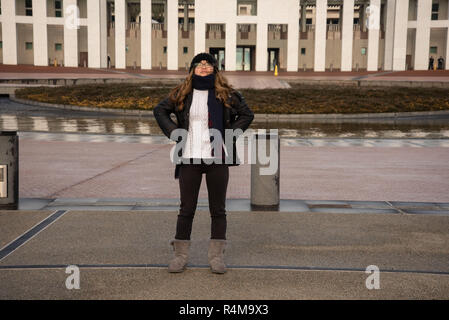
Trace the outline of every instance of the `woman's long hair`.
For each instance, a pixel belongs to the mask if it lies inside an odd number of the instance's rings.
[[[194,74],[194,67],[185,80],[170,91],[169,96],[170,100],[175,103],[179,111],[183,110],[184,106],[184,100],[187,95],[193,90],[192,85],[192,78]],[[232,85],[229,84],[227,79],[218,71],[215,68],[215,92],[216,96],[224,105],[224,106],[229,108],[231,107],[227,101],[230,94],[234,89]]]

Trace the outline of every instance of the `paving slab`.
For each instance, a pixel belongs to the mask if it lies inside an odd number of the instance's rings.
[[[394,209],[382,209],[362,208],[358,208],[354,209],[350,208],[311,208],[310,211],[315,212],[339,213],[361,213],[382,214],[393,214],[398,213],[398,211]]]
[[[281,146],[280,167],[280,199],[355,201],[404,201],[449,202],[449,195],[447,191],[449,186],[449,149],[445,147],[396,147],[392,146],[372,147],[349,146],[345,147],[328,146],[325,142],[323,146]],[[19,198],[126,198],[139,197],[179,199],[179,181],[173,178],[174,166],[169,157],[172,145],[135,143],[98,142],[38,141],[24,138],[20,140],[21,155],[20,159]],[[251,164],[244,164],[230,168],[230,179],[227,197],[235,199],[250,199]],[[207,189],[204,180],[200,189],[199,198],[207,198]],[[156,163],[159,170],[153,170]]]
[[[310,213],[278,212],[257,212],[233,212],[228,215],[228,264],[236,266],[256,266],[311,267],[364,269],[369,265],[376,265],[385,270],[420,270],[442,272],[449,272],[449,216],[427,215]],[[68,211],[56,221],[8,256],[0,261],[1,266],[13,265],[126,264],[151,264],[166,265],[172,254],[168,242],[174,235],[177,211],[160,212],[146,211]],[[195,217],[192,234],[191,265],[207,265],[207,240],[210,236],[210,219],[208,211],[198,210]]]
[[[0,249],[2,248],[25,232],[30,229],[44,219],[51,215],[53,211],[39,211],[35,210],[25,211],[0,211]]]
[[[212,300],[216,299],[229,300],[238,300],[242,299],[257,300],[264,299],[268,300],[333,299],[449,299],[449,275],[380,272],[380,289],[367,289],[365,283],[369,274],[359,271],[320,271],[286,270],[232,269],[223,275],[214,275],[206,268],[191,268],[180,274],[169,274],[162,268],[80,268],[80,289],[67,290],[65,283],[68,276],[65,267],[48,269],[16,269],[8,270],[0,269],[0,299],[100,299],[137,299]]]
[[[188,270],[181,274],[168,274],[166,267],[173,254],[168,242],[174,235],[177,211],[109,211],[66,211],[56,220],[0,261],[0,299],[309,299],[448,299],[449,292],[449,216],[430,215],[305,213],[301,212],[233,212],[228,214],[228,245],[225,258],[229,269],[225,275],[214,275],[208,270],[207,255],[207,244],[210,234],[209,211],[197,210],[194,221]],[[42,216],[25,215],[29,211],[0,211],[1,226],[5,231],[18,224],[18,216],[29,217],[28,227],[41,218],[47,220],[52,218],[51,212],[42,212]],[[68,290],[64,285],[69,274],[64,271],[68,265],[80,266],[81,290]],[[371,265],[379,267],[381,290],[367,290],[365,283],[367,277],[366,268]]]

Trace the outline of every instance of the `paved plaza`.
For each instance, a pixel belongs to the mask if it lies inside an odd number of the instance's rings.
[[[74,123],[71,132],[44,131],[41,120],[21,125],[21,118],[31,117],[32,109],[12,110],[8,102],[0,105],[1,124],[15,125],[19,132],[19,210],[0,210],[0,299],[337,299],[449,299],[449,142],[445,128],[436,135],[384,136],[282,138],[280,150],[280,206],[278,211],[256,211],[251,208],[251,165],[247,163],[231,168],[227,198],[228,238],[229,243],[225,256],[229,271],[223,275],[211,274],[207,262],[207,241],[210,236],[210,221],[205,178],[202,183],[193,229],[191,255],[187,270],[181,274],[169,274],[166,269],[172,254],[168,242],[174,234],[179,205],[179,187],[168,155],[173,145],[166,137],[144,131],[139,134],[79,132]],[[309,73],[281,73],[275,79],[271,73],[225,73],[237,87],[285,87],[286,81],[295,80],[390,81],[449,82],[449,72],[407,72]],[[185,71],[151,71],[19,66],[0,65],[0,79],[23,81],[34,79],[106,78],[133,79],[184,78]],[[79,268],[80,289],[67,289],[68,266]],[[367,280],[375,267],[378,271],[380,288],[370,289]],[[42,109],[45,115],[55,118],[50,109]],[[94,114],[99,118],[108,118],[108,114]]]

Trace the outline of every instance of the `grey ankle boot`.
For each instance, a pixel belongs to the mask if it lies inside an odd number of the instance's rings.
[[[185,270],[188,260],[188,253],[190,246],[191,241],[189,240],[182,240],[174,239],[170,241],[170,245],[172,245],[174,250],[175,256],[171,261],[168,267],[168,271],[173,273],[177,273],[182,272]]]
[[[225,248],[227,243],[226,240],[216,239],[210,239],[208,253],[208,258],[211,270],[213,273],[217,273],[222,274],[226,272],[226,266],[224,262],[224,256]]]

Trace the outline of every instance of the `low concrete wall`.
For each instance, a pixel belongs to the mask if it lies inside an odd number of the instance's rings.
[[[420,116],[443,115],[449,115],[449,110],[444,110],[442,111],[403,112],[385,113],[371,113],[349,114],[255,114],[254,121],[257,122],[265,122],[269,121],[278,122],[288,122],[301,121],[315,119],[329,120],[344,119],[356,119],[379,118],[387,118]],[[70,105],[52,104],[17,98],[10,94],[10,100],[20,103],[47,107],[51,107],[69,110],[101,112],[117,114],[136,115],[154,117],[152,110],[132,110],[108,108],[98,108],[79,106]]]
[[[291,83],[297,83],[309,85],[330,85],[362,87],[409,87],[442,88],[449,88],[449,81],[421,81],[399,80],[392,80],[388,81],[386,80],[335,80],[299,79],[286,79],[278,78]]]
[[[179,83],[179,82],[186,77],[180,77],[178,78],[173,78],[169,79],[165,78],[153,78],[149,79],[139,78],[87,78],[67,79],[63,78],[41,79],[0,79],[0,85],[9,84],[34,85],[55,85],[64,86],[84,84],[95,84],[102,83],[100,84],[113,83],[132,83],[153,82],[157,82],[169,85],[175,85]]]
[[[173,78],[160,77],[162,78],[87,78],[67,79],[63,78],[41,79],[0,79],[0,86],[4,84],[37,85],[59,85],[66,86],[70,85],[102,83],[102,84],[113,83],[133,83],[154,82],[161,83],[165,85],[176,85],[185,79],[185,76],[181,76],[173,75]],[[333,85],[344,86],[367,87],[390,87],[394,86],[405,87],[420,87],[449,88],[449,81],[430,81],[396,80],[383,80],[361,79],[357,80],[327,79],[323,80],[315,79],[294,79],[281,77],[277,77],[277,79],[290,83],[297,83],[311,85]]]

